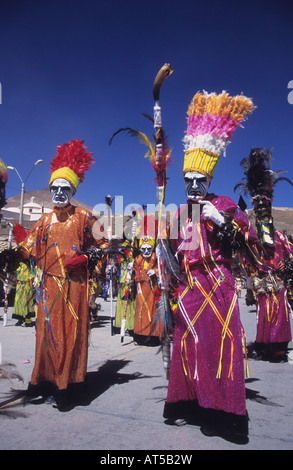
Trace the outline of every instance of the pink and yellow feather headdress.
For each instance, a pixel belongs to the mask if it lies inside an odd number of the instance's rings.
[[[211,180],[222,153],[225,153],[227,145],[231,142],[234,132],[255,108],[251,99],[241,95],[231,97],[228,93],[224,91],[220,94],[204,92],[203,93],[197,92],[188,108],[187,129],[186,134],[183,140],[185,153],[184,161],[183,174],[189,171],[197,171],[208,176]]]

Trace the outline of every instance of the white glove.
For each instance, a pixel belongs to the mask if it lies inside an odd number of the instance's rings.
[[[150,269],[147,273],[148,276],[150,277],[154,275],[155,275],[155,273],[154,269]]]
[[[216,225],[221,226],[222,226],[224,222],[224,218],[216,208],[210,201],[199,200],[198,202],[203,205],[202,212],[204,219],[210,218]]]

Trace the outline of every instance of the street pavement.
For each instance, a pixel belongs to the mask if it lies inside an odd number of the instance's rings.
[[[249,417],[249,442],[241,446],[218,437],[205,437],[197,426],[187,425],[179,427],[166,424],[162,414],[168,385],[163,366],[161,353],[158,347],[137,346],[128,335],[122,343],[119,335],[111,336],[111,301],[100,300],[99,322],[92,324],[89,350],[88,375],[89,405],[77,406],[68,412],[61,412],[50,404],[39,403],[11,406],[0,412],[0,450],[99,450],[96,463],[127,463],[122,461],[110,462],[119,455],[140,455],[136,451],[146,451],[149,460],[143,463],[154,463],[155,455],[178,454],[180,459],[196,450],[293,450],[293,346],[291,342],[288,362],[277,364],[248,358],[249,376],[246,381],[247,406]],[[0,334],[2,361],[14,363],[16,371],[22,375],[24,383],[14,380],[13,388],[25,389],[30,379],[34,361],[35,328],[14,327],[16,321],[11,318],[13,308],[9,308],[7,327],[0,321]],[[256,332],[256,316],[255,307],[247,307],[243,298],[239,298],[241,317],[248,345],[254,341]],[[4,400],[11,387],[9,380],[0,380],[0,400]],[[115,300],[112,305],[114,312],[116,304]]]

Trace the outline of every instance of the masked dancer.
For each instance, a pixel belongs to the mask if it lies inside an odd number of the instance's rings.
[[[248,439],[248,417],[246,407],[244,357],[242,338],[242,327],[240,319],[237,291],[231,268],[233,250],[249,252],[246,256],[256,257],[257,237],[246,216],[231,198],[208,193],[221,154],[231,140],[234,132],[246,117],[254,108],[252,101],[244,96],[231,97],[226,91],[218,95],[214,93],[198,92],[194,97],[188,109],[188,123],[187,132],[184,138],[185,152],[183,171],[187,204],[181,207],[177,213],[173,225],[178,228],[178,236],[170,235],[181,269],[179,285],[178,308],[175,315],[175,324],[172,355],[167,397],[164,410],[164,416],[169,422],[181,425],[190,422],[200,425],[203,433],[209,436],[217,435],[236,442],[245,443]]]
[[[85,383],[87,364],[89,321],[89,269],[96,264],[96,260],[100,257],[102,248],[106,240],[94,238],[92,231],[95,218],[86,210],[71,204],[71,199],[94,160],[82,141],[78,139],[58,146],[56,155],[51,164],[51,177],[49,183],[54,208],[52,212],[44,215],[34,226],[19,248],[19,252],[24,259],[30,259],[42,273],[36,325],[36,337],[35,362],[28,390],[29,397],[46,397],[53,396],[59,409],[66,410],[83,400],[85,391]]]
[[[144,344],[150,346],[155,346],[160,345],[164,330],[162,320],[157,314],[157,308],[161,295],[161,291],[158,284],[158,266],[155,248],[156,240],[156,233],[153,236],[147,234],[147,225],[153,223],[152,230],[156,230],[156,221],[150,217],[145,216],[144,221],[144,226],[145,232],[139,239],[139,245],[141,254],[136,257],[134,266],[135,276],[135,280],[137,287],[137,292],[134,331],[134,340],[139,344]]]
[[[259,148],[253,148],[246,159],[242,160],[241,165],[245,171],[245,177],[235,188],[241,187],[246,194],[250,195],[254,210],[257,233],[263,249],[263,260],[267,269],[258,269],[252,273],[252,284],[256,299],[257,317],[257,328],[255,346],[255,351],[259,358],[276,362],[287,360],[288,342],[292,340],[290,320],[290,309],[287,292],[287,285],[293,274],[293,246],[286,235],[280,231],[275,229],[272,214],[272,207],[275,185],[280,181],[287,181],[293,186],[292,182],[284,176],[282,171],[275,171],[271,170],[272,153],[269,149]]]

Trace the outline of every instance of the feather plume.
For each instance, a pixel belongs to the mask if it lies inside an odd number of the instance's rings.
[[[240,183],[239,183],[234,187],[234,191],[239,188],[241,192],[252,197],[261,196],[266,197],[272,201],[275,187],[276,184],[281,181],[286,181],[290,184],[293,185],[292,181],[288,178],[281,176],[284,172],[283,170],[275,171],[271,170],[272,154],[271,149],[256,148],[251,150],[249,156],[241,161],[240,164],[245,170],[245,176]]]
[[[161,181],[161,176],[166,168],[168,162],[170,162],[171,149],[169,149],[167,142],[166,136],[163,130],[161,130],[160,139],[161,137],[161,145],[160,160],[158,161],[155,147],[145,133],[129,127],[125,127],[117,130],[112,136],[109,141],[110,146],[117,135],[121,133],[125,133],[132,137],[138,138],[141,143],[148,147],[148,150],[144,157],[149,159],[157,175],[157,179]],[[145,114],[143,115],[153,121],[152,118]]]
[[[171,249],[170,245],[167,240],[163,239],[161,239],[161,243],[160,243],[162,259],[163,265],[167,270],[171,277],[177,280],[179,280],[180,274],[180,266]]]
[[[88,152],[83,139],[82,141],[73,139],[72,141],[57,146],[57,153],[55,157],[52,161],[50,165],[50,173],[52,173],[60,168],[65,167],[69,167],[78,177],[81,183],[84,179],[85,172],[89,170],[92,163],[95,163],[95,161],[92,157],[92,153]]]
[[[9,416],[11,414],[12,417],[18,417],[18,414],[16,413],[9,412],[8,410],[11,406],[15,406],[20,404],[25,405],[31,401],[31,398],[29,397],[27,389],[22,390],[11,388],[9,392],[5,394],[6,398],[2,401],[0,401],[0,411],[1,415],[6,414]]]
[[[11,383],[14,378],[23,382],[23,377],[17,372],[12,369],[15,368],[15,364],[9,362],[5,362],[0,364],[0,379],[8,379]]]
[[[135,137],[139,139],[140,143],[141,143],[147,146],[149,150],[148,151],[145,156],[145,158],[149,158],[152,159],[154,154],[154,148],[149,139],[145,134],[135,129],[128,127],[126,128],[122,128],[116,131],[112,136],[109,141],[109,145],[111,145],[113,140],[115,136],[121,133],[125,133],[132,137]]]
[[[183,140],[186,151],[198,148],[218,154],[224,152],[227,146],[231,141],[235,131],[247,117],[255,108],[251,99],[241,95],[231,97],[228,93],[224,91],[220,94],[204,92],[202,93],[198,92],[194,97],[188,109],[188,125],[186,135]]]
[[[168,292],[165,288],[161,293],[160,299],[158,300],[157,305],[155,316],[153,322],[149,335],[150,337],[161,320],[164,327],[164,336],[162,339],[163,342],[166,338],[170,338],[174,330],[174,325],[175,321],[173,312],[171,306]]]
[[[172,310],[170,302],[169,293],[165,290],[162,297],[163,297],[164,305],[164,326],[165,338],[170,338],[172,335],[174,330],[175,322],[174,314]]]
[[[160,128],[159,139],[160,139],[160,143],[162,147],[162,151],[163,163],[165,167],[168,161],[169,161],[170,157],[172,151],[169,146],[167,137],[165,132],[163,128]],[[154,125],[154,118],[148,114],[143,112],[143,116],[150,120]],[[155,148],[151,159],[151,163],[154,164],[156,160],[155,155]],[[154,140],[156,140],[156,136],[153,136]]]

